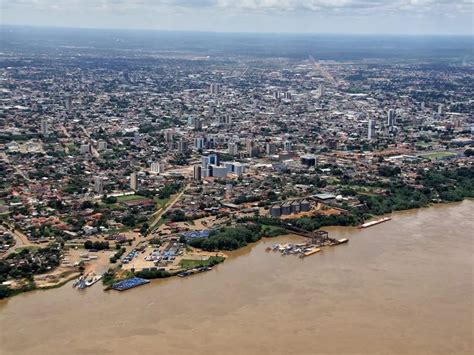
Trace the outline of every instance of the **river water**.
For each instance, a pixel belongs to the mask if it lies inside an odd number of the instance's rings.
[[[157,280],[148,285],[120,293],[115,291],[103,292],[99,284],[82,292],[71,288],[70,284],[58,289],[28,293],[0,302],[0,354],[344,354],[470,354],[473,350],[473,223],[474,200],[393,214],[393,220],[364,230],[353,228],[326,228],[334,238],[350,237],[350,243],[328,249],[304,259],[265,251],[265,247],[288,238],[266,240],[233,253],[227,261],[209,272],[183,279]]]

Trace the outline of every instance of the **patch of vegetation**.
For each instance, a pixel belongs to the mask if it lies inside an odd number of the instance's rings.
[[[139,195],[133,194],[135,195],[128,195],[120,196],[116,197],[117,202],[126,202],[130,201],[141,200],[146,199],[146,197]]]
[[[125,248],[121,248],[111,257],[110,258],[110,262],[112,263],[116,263],[126,251],[126,249]]]
[[[144,270],[136,272],[135,271],[135,276],[138,277],[146,279],[150,279],[165,278],[172,276],[172,274],[164,270],[158,269],[150,269],[148,270]]]
[[[267,237],[276,237],[282,235],[288,234],[288,231],[285,229],[281,227],[270,225],[262,225],[262,232],[261,230],[262,235],[266,236]]]
[[[261,231],[261,225],[248,223],[247,224],[234,227],[226,227],[219,230],[212,231],[208,238],[196,238],[189,241],[189,245],[198,248],[209,251],[224,250],[235,250],[245,246],[249,243],[255,242],[261,239],[262,236]]]
[[[450,152],[432,152],[434,153],[424,154],[423,157],[426,158],[433,160],[436,160],[452,156],[456,155],[457,154]]]
[[[182,259],[179,264],[183,269],[191,269],[201,267],[212,267],[218,264],[223,262],[226,258],[219,256],[211,256],[206,260],[200,260]]]
[[[84,243],[84,248],[88,250],[104,250],[109,249],[109,242],[107,241],[102,242],[98,241],[93,242],[89,240]]]

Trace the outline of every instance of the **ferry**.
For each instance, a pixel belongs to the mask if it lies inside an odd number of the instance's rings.
[[[85,281],[85,286],[88,287],[89,287],[96,283],[102,279],[102,275],[97,275],[99,276],[94,276],[94,277],[90,279]]]
[[[384,217],[384,218],[369,222],[363,224],[358,227],[361,228],[366,228],[371,227],[378,224],[383,223],[387,221],[391,220],[391,217]]]

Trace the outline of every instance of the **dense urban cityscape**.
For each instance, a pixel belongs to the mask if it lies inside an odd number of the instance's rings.
[[[374,216],[473,196],[474,183],[472,130],[474,122],[474,75],[472,62],[454,61],[443,64],[423,61],[334,60],[270,58],[246,56],[205,56],[200,53],[145,54],[139,57],[127,52],[118,56],[67,48],[52,54],[8,51],[1,54],[1,159],[1,297],[36,288],[51,288],[81,276],[83,286],[101,280],[107,286],[139,275],[147,279],[204,271],[225,259],[223,251],[238,249],[265,236],[313,232],[326,225],[360,225]],[[325,246],[325,240],[314,241],[315,247]],[[312,252],[309,245],[296,253]]]

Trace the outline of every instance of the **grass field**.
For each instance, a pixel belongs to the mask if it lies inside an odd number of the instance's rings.
[[[216,256],[212,256],[205,260],[198,260],[184,259],[180,261],[179,265],[184,269],[190,269],[198,267],[207,266],[213,266],[224,261],[225,259],[224,257]]]
[[[125,202],[137,200],[141,200],[146,199],[146,197],[139,195],[127,195],[123,196],[118,196],[117,199],[118,202]]]
[[[432,153],[424,154],[423,157],[433,160],[435,160],[451,156],[456,155],[455,153],[449,152],[434,152]]]

